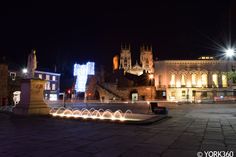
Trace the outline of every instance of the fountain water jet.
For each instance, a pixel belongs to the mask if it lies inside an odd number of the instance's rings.
[[[130,120],[134,121],[138,121],[140,119],[135,118],[135,119],[132,118],[132,114],[133,114],[131,110],[127,110],[127,111],[123,113],[121,110],[117,110],[114,112],[113,112],[109,109],[103,110],[105,109],[98,109],[98,110],[93,108],[89,109],[84,108],[80,110],[78,109],[76,109],[68,108],[61,107],[57,109],[53,108],[50,110],[50,114],[55,117],[60,117],[75,118],[79,118],[88,119],[86,118],[92,119],[109,120],[116,121],[114,120],[121,121]]]

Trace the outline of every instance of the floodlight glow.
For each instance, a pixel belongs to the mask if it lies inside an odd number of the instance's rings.
[[[22,69],[22,71],[25,75],[28,71],[27,68],[23,68],[25,69]]]
[[[82,65],[78,64],[74,64],[74,76],[78,77],[76,78],[75,89],[78,92],[85,92],[85,91],[87,80],[88,75],[93,75],[95,74],[94,70],[95,64],[94,62],[87,62],[87,64]]]
[[[233,48],[229,48],[225,50],[225,53],[226,57],[233,57],[235,54],[234,55],[235,51]]]
[[[153,73],[152,75],[151,73],[149,76],[149,79],[153,79],[154,77]]]

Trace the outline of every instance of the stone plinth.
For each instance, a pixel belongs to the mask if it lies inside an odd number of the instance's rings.
[[[24,79],[26,80],[22,80],[21,87],[21,98],[20,103],[16,105],[16,106],[13,110],[14,114],[19,115],[48,115],[49,113],[49,109],[47,105],[43,100],[43,96],[44,86],[46,81],[38,79]]]

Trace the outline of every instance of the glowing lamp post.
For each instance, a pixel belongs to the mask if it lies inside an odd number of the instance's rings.
[[[150,79],[153,79],[154,77],[153,73],[152,75],[151,73],[149,76]]]
[[[235,52],[234,48],[229,48],[225,50],[225,55],[226,57],[231,59],[231,58],[235,56]]]
[[[22,71],[23,74],[27,74],[28,71],[27,68],[23,68]]]
[[[24,77],[26,77],[28,72],[28,69],[27,68],[23,68],[22,71]]]
[[[224,54],[226,59],[232,60],[235,56],[235,52],[236,52],[234,47],[230,48],[228,48],[224,50]],[[229,74],[229,62],[227,62],[226,65],[227,80],[228,80]],[[227,82],[228,84],[228,81]]]
[[[154,78],[154,76],[155,75],[151,74],[149,75],[150,83],[151,87],[153,85],[152,82]],[[152,98],[152,88],[150,88],[151,90],[151,100]]]

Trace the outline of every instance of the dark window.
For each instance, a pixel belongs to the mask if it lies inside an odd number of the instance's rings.
[[[196,91],[194,89],[192,92],[192,96],[196,96]]]
[[[207,92],[202,92],[201,96],[203,97],[207,97]]]

